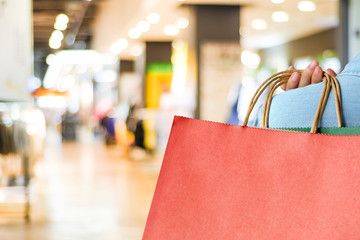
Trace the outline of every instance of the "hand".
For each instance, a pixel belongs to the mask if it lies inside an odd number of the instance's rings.
[[[315,84],[321,82],[322,80],[323,75],[323,71],[320,66],[318,62],[314,60],[311,63],[304,71],[302,74],[298,73],[299,72],[294,72],[287,83],[282,85],[281,89],[285,91],[298,88],[300,87],[304,87],[311,84]],[[326,70],[328,74],[335,77],[337,74],[330,68]],[[296,69],[292,66],[287,69],[289,70],[293,70]]]

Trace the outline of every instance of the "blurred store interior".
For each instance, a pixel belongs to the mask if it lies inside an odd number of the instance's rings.
[[[0,70],[0,196],[0,239],[127,239],[141,239],[174,115],[179,115],[235,125],[241,124],[253,93],[266,78],[293,65],[298,69],[303,69],[313,60],[317,60],[324,69],[331,68],[339,73],[347,62],[360,51],[360,2],[355,0],[77,0],[0,0]]]

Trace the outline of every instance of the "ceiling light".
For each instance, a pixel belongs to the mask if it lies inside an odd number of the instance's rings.
[[[151,14],[147,15],[146,20],[151,24],[155,24],[159,23],[160,19],[160,18],[159,14],[155,13],[149,13]]]
[[[137,25],[136,29],[137,28],[140,32],[147,32],[150,28],[150,24],[148,22],[144,21],[140,21]]]
[[[64,36],[62,32],[58,30],[54,30],[51,35],[49,39],[49,44],[50,48],[55,49],[59,49],[61,46],[61,41],[63,40]]]
[[[272,0],[272,3],[277,4],[283,3],[285,1],[283,0]]]
[[[178,50],[182,49],[185,45],[185,44],[183,40],[175,40],[174,42],[173,40],[172,47],[177,50]]]
[[[252,28],[253,28],[257,30],[263,30],[267,28],[267,22],[265,20],[261,19],[256,19],[254,20],[253,20],[251,24]]]
[[[133,45],[135,46],[131,47],[130,52],[131,55],[135,57],[137,57],[141,55],[143,51],[143,49],[141,45],[137,44],[138,45]]]
[[[128,42],[125,38],[121,38],[111,45],[110,50],[113,54],[118,54],[123,51],[123,50],[127,48],[128,44]]]
[[[273,11],[272,17],[273,21],[278,22],[287,22],[289,20],[289,16],[286,12],[282,11],[275,11],[274,13]]]
[[[55,55],[53,54],[49,54],[46,58],[46,63],[49,65],[51,65],[53,62],[55,58]]]
[[[248,35],[248,29],[246,27],[242,26],[239,28],[239,34],[243,37],[249,36]]]
[[[188,27],[189,23],[188,19],[184,17],[177,19],[176,22],[177,27],[181,29],[184,29]]]
[[[170,24],[166,26],[165,26],[163,30],[165,35],[172,36],[174,36],[178,34],[179,33],[179,29],[176,25]]]
[[[314,2],[310,1],[302,1],[298,3],[298,8],[300,11],[309,12],[314,11],[316,10],[316,6]]]
[[[69,21],[69,19],[67,15],[63,14],[58,14],[55,21],[60,23],[63,24],[61,23],[67,24]]]
[[[246,65],[246,66],[251,68],[255,68],[259,65],[261,60],[259,55],[256,53],[247,50],[243,50],[241,54],[241,60],[242,64]]]
[[[141,33],[137,28],[133,28],[129,30],[128,35],[129,37],[133,39],[138,39],[139,37],[140,39]]]
[[[59,49],[61,46],[61,41],[58,41],[53,39],[49,39],[49,47],[53,49]]]
[[[54,25],[54,28],[58,30],[62,30],[62,31],[66,29],[67,27],[67,23],[68,25],[69,20],[68,16],[64,14],[61,14],[57,15]]]
[[[58,30],[54,30],[51,35],[50,38],[51,39],[58,41],[59,41],[63,40],[64,36],[62,32]]]
[[[67,29],[67,24],[61,24],[57,22],[55,22],[54,27],[55,29],[63,31]]]

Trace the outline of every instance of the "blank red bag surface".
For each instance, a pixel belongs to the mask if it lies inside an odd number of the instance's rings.
[[[308,133],[282,131],[229,125],[180,117],[175,117],[143,237],[143,240],[200,239],[208,240],[215,239],[277,240],[281,239],[304,240],[360,239],[360,136],[336,136]]]

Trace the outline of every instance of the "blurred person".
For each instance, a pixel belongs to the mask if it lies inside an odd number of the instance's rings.
[[[255,77],[244,77],[241,82],[241,86],[239,94],[238,104],[237,109],[238,113],[239,123],[242,124],[247,114],[247,109],[249,105],[253,95],[261,84],[262,84],[264,80],[271,76],[272,71],[265,67],[261,67],[257,73]],[[257,111],[264,102],[266,98],[266,94],[268,90],[267,88],[264,93],[260,96],[257,102],[254,107],[254,109],[249,118],[249,125],[252,126],[255,120]]]
[[[112,117],[111,117],[109,113],[102,117],[100,121],[100,125],[103,130],[105,140],[105,144],[107,145],[111,145],[116,143],[115,132],[115,119]]]
[[[136,114],[137,108],[138,108],[136,104],[132,104],[134,105],[130,105],[129,110],[127,117],[125,121],[127,128],[130,133],[135,134],[136,127],[137,121]]]
[[[145,144],[145,131],[143,121],[144,120],[140,119],[136,122],[135,134],[134,132],[135,138],[134,145],[143,149],[146,149]]]
[[[129,141],[133,140],[130,144],[130,146],[135,147],[146,150],[145,141],[144,117],[140,114],[142,110],[135,104],[134,104],[129,107],[129,110],[128,115],[125,121],[127,130],[128,132],[128,137]]]
[[[163,152],[165,150],[169,136],[172,123],[174,114],[174,100],[172,95],[168,90],[164,89],[159,102],[159,107],[157,111],[155,119],[157,139],[157,148],[158,150]]]
[[[239,97],[240,95],[241,85],[240,83],[236,83],[231,89],[228,98],[229,102],[231,109],[230,107],[230,112],[227,118],[226,123],[226,124],[233,125],[239,125],[240,123],[238,115],[239,115],[238,110]]]
[[[134,141],[133,136],[133,134],[129,134],[129,132],[127,128],[126,121],[129,115],[130,108],[128,103],[124,102],[122,102],[118,104],[118,105],[115,109],[115,115],[114,113],[115,121],[115,140],[119,147],[122,151],[123,153],[127,153],[128,152],[128,148],[132,143]]]
[[[318,62],[314,61],[304,70],[303,74],[294,73],[290,78],[287,84],[281,87],[286,91],[273,97],[269,115],[269,128],[311,127],[313,121],[320,97],[322,93],[323,87],[322,77],[323,71],[319,66]],[[360,126],[360,115],[358,110],[360,107],[360,98],[357,96],[360,91],[360,53],[354,59],[347,64],[342,72],[337,77],[340,87],[342,102],[342,106],[343,126],[350,127]],[[334,100],[334,96],[331,92],[318,127],[337,127],[337,120]],[[260,109],[257,114],[256,120],[254,125],[259,127],[261,123],[261,117],[262,109]],[[327,69],[326,72],[333,76],[337,75],[332,69]]]
[[[71,112],[67,110],[62,116],[61,126],[61,130],[62,140],[65,141],[73,141],[77,139],[77,134],[78,118],[77,114]]]

